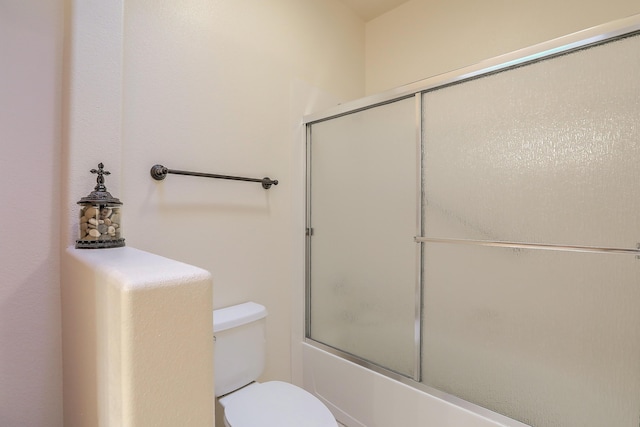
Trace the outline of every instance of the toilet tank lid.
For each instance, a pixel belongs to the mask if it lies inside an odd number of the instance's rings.
[[[261,319],[267,316],[267,311],[265,307],[259,304],[252,302],[248,302],[220,309],[213,310],[213,325],[214,333],[222,331]]]

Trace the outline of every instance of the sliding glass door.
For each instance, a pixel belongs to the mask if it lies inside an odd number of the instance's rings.
[[[640,238],[640,36],[634,36],[422,94],[425,194],[424,225],[425,229],[424,274],[423,383],[533,425],[592,426],[637,426],[640,414],[640,263],[633,254],[616,253],[616,249],[635,249]]]
[[[308,123],[308,181],[307,338],[380,372],[397,374],[399,379],[424,391],[437,390],[534,426],[637,427],[640,419],[640,122],[640,40],[637,27],[634,32],[548,54],[538,54],[514,66],[505,66],[427,86],[384,102],[374,103]]]
[[[310,156],[310,211],[312,230],[310,253],[310,335],[315,340],[413,378],[417,355],[415,350],[416,294],[415,244],[411,238],[416,234],[417,166],[415,100],[410,98],[315,124],[311,129]]]

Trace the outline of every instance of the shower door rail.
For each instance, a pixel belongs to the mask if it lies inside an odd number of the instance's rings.
[[[479,62],[471,66],[445,73],[383,92],[345,103],[318,113],[313,113],[303,117],[303,124],[307,126],[327,120],[392,102],[434,89],[441,88],[464,81],[547,59],[604,42],[626,37],[632,36],[640,31],[640,14],[638,14],[583,30],[535,45]]]
[[[415,236],[414,241],[418,243],[442,243],[496,247],[519,249],[532,249],[579,252],[604,253],[613,254],[630,254],[640,257],[640,243],[637,244],[637,248],[621,248],[599,247],[572,245],[544,244],[518,242],[496,241],[479,240],[434,238],[419,236]]]

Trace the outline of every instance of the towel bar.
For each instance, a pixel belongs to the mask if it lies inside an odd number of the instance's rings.
[[[167,174],[173,174],[203,177],[221,179],[233,180],[251,182],[257,182],[261,183],[264,189],[268,189],[273,185],[278,185],[278,180],[272,180],[268,177],[260,179],[225,175],[214,174],[195,172],[176,170],[169,169],[162,165],[155,164],[151,169],[150,173],[153,179],[158,180],[162,180],[166,178]]]

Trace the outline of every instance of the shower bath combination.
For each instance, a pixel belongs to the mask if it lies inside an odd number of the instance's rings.
[[[307,223],[305,367],[320,372],[323,358],[342,358],[485,417],[500,425],[636,426],[640,415],[640,310],[639,214],[640,196],[640,16],[634,16],[489,61],[478,66],[440,76],[306,117],[307,145]],[[356,401],[332,401],[335,390],[320,391],[350,423],[369,425]],[[370,185],[383,168],[385,178]]]

